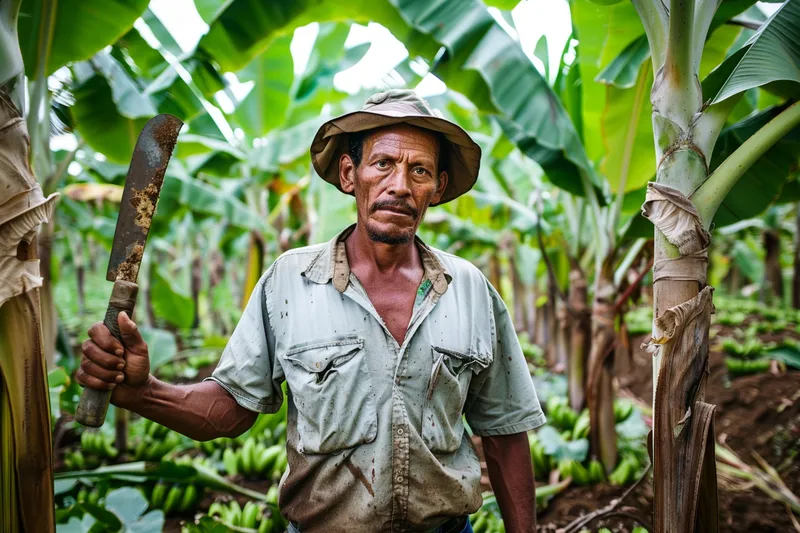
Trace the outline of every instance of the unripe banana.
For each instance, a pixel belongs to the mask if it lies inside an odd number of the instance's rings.
[[[474,533],[485,533],[487,529],[488,523],[488,513],[483,512],[479,515],[472,526]]]
[[[617,400],[614,404],[614,408],[615,422],[620,423],[624,421],[629,418],[633,411],[633,405],[630,401],[624,400]]]
[[[562,480],[572,476],[572,460],[568,459],[563,459],[558,462],[558,468],[560,476]]]
[[[276,460],[272,472],[272,480],[279,480],[282,476],[288,465],[288,457],[285,449],[281,449],[280,454]]]
[[[234,476],[238,474],[238,457],[236,453],[231,448],[226,448],[223,453],[222,459],[225,469],[229,475]]]
[[[229,507],[230,509],[230,516],[229,514],[230,523],[235,526],[241,526],[242,510],[239,504],[236,500],[232,500]]]
[[[182,499],[183,491],[179,485],[174,485],[169,491],[164,502],[163,510],[165,515],[170,514],[174,510],[178,510]]]
[[[601,462],[596,459],[592,459],[589,464],[588,473],[589,471],[589,479],[592,484],[605,482],[605,474],[604,469]]]
[[[256,528],[259,518],[260,511],[257,505],[252,501],[248,501],[242,511],[241,527],[249,528],[253,529]]]
[[[159,509],[163,506],[164,502],[168,489],[168,487],[164,484],[159,482],[155,486],[152,492],[150,500],[151,507],[154,509]]]
[[[195,485],[189,484],[185,489],[181,498],[178,508],[181,512],[184,512],[192,510],[195,507],[200,496],[200,492]]]
[[[279,490],[277,485],[272,485],[268,491],[265,496],[265,501],[270,504],[278,506]]]
[[[246,476],[252,475],[253,470],[253,450],[256,442],[251,438],[248,438],[239,452],[240,466],[241,472]]]
[[[589,485],[589,475],[585,467],[580,463],[578,461],[572,460],[572,467],[571,471],[574,482],[579,485]]]
[[[572,439],[575,440],[588,437],[590,429],[590,422],[589,413],[588,409],[584,409],[577,418],[573,427],[572,435]]]

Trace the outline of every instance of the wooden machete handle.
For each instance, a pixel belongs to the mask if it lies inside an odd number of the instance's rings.
[[[136,283],[121,280],[117,280],[114,284],[104,320],[104,324],[112,334],[116,338],[124,345],[118,323],[118,316],[120,312],[125,311],[131,317],[136,301],[138,287]],[[84,426],[93,427],[100,427],[104,423],[112,391],[84,388],[78,405],[76,409],[75,420]]]

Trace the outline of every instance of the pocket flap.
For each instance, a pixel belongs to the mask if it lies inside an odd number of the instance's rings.
[[[353,357],[363,346],[363,339],[353,336],[323,341],[313,341],[309,343],[304,343],[293,347],[287,351],[285,358],[313,373],[320,373],[331,367],[339,366]]]
[[[473,352],[467,353],[437,346],[432,346],[432,349],[439,354],[443,355],[445,361],[450,363],[448,366],[454,374],[458,374],[465,368],[476,366],[483,370],[488,367],[491,362],[489,354],[484,354]]]

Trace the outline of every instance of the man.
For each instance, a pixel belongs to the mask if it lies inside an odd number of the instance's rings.
[[[479,461],[461,416],[482,440],[490,479],[509,533],[535,531],[535,490],[526,432],[545,421],[505,305],[480,271],[467,261],[426,246],[414,236],[427,208],[453,199],[469,190],[477,179],[481,148],[460,127],[434,114],[426,102],[410,91],[394,90],[371,96],[363,110],[331,120],[320,128],[310,150],[317,174],[357,200],[357,222],[328,243],[292,250],[281,256],[260,279],[212,377],[198,385],[178,386],[161,382],[149,374],[148,350],[132,321],[122,312],[119,318],[125,349],[98,323],[90,330],[77,380],[84,386],[113,390],[111,402],[198,440],[239,435],[252,425],[258,413],[275,413],[283,402],[281,383],[287,381],[288,411],[287,448],[289,467],[280,484],[280,509],[290,522],[290,532],[471,531],[467,516],[481,505]]]

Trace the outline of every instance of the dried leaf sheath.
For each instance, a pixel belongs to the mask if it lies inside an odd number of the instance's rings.
[[[614,303],[615,289],[610,278],[611,272],[610,267],[611,263],[607,261],[602,271],[604,275],[596,282],[597,288],[592,310],[591,323],[591,348],[588,363],[587,396],[591,426],[590,435],[591,451],[602,463],[607,473],[613,470],[617,462],[617,443],[614,412],[614,394],[611,370],[616,336],[614,321],[616,313]]]
[[[0,501],[0,513],[14,523],[19,515],[17,527],[2,530],[23,533],[53,532],[54,514],[51,427],[49,416],[49,400],[39,317],[39,298],[37,289],[15,297],[0,307],[0,368],[2,372],[3,389],[0,427],[4,470],[0,477],[2,481]],[[13,467],[13,471],[5,472],[6,465]]]
[[[660,352],[662,359],[655,396],[656,407],[654,421],[655,441],[660,444],[654,450],[655,477],[661,481],[662,490],[655,493],[654,510],[657,533],[692,531],[711,533],[718,531],[717,512],[716,472],[714,450],[713,406],[704,402],[705,385],[708,374],[708,342],[713,288],[705,287],[695,298],[670,309],[657,319],[657,325],[664,333],[664,337],[648,344],[649,351]]]
[[[46,533],[54,531],[54,511],[51,433],[46,369],[44,360],[38,287],[42,284],[36,250],[35,236],[40,225],[52,216],[55,194],[45,199],[28,164],[29,140],[25,124],[16,111],[6,100],[0,98],[0,191],[4,191],[0,199],[0,437],[0,468],[0,530],[18,533]]]

